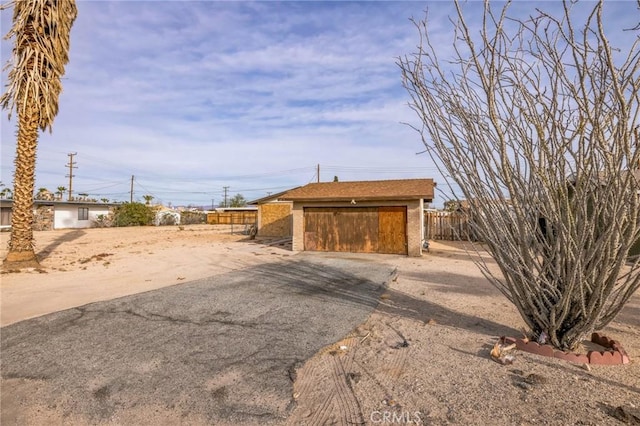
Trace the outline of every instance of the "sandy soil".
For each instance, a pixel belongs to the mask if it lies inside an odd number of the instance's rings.
[[[593,366],[589,369],[562,361],[516,351],[513,365],[502,365],[490,360],[489,351],[500,335],[520,336],[523,323],[514,307],[484,279],[459,243],[433,242],[430,253],[420,258],[369,255],[369,259],[391,264],[397,268],[397,277],[391,282],[378,307],[368,320],[342,341],[324,349],[297,370],[292,395],[297,403],[287,424],[523,424],[592,425],[633,423],[640,406],[640,295],[636,293],[616,320],[603,332],[623,343],[633,362],[623,366]],[[55,231],[35,233],[43,269],[1,274],[0,279],[0,321],[4,325],[63,309],[198,279],[295,254],[283,248],[246,241],[243,235],[233,235],[210,226],[189,226]],[[1,233],[0,256],[5,258],[8,233]]]
[[[228,272],[258,263],[275,260],[280,256],[290,256],[292,252],[268,246],[248,243],[236,244],[233,249],[228,245],[247,239],[243,234],[231,234],[231,228],[202,225],[194,225],[182,227],[156,227],[104,228],[35,232],[36,249],[42,268],[38,270],[29,270],[18,273],[4,273],[0,276],[1,282],[0,326],[5,326],[14,322],[89,303],[147,291]],[[6,258],[9,233],[4,231],[0,236],[0,258]]]

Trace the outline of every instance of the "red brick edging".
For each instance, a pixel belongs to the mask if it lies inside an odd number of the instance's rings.
[[[505,343],[512,344],[516,344],[517,349],[527,352],[539,355],[556,358],[575,363],[588,364],[611,365],[628,364],[630,360],[627,353],[618,341],[610,339],[599,333],[593,333],[591,337],[591,342],[609,349],[604,351],[589,351],[586,355],[557,350],[549,345],[541,345],[536,342],[528,341],[518,338],[506,337],[504,336],[500,339]]]

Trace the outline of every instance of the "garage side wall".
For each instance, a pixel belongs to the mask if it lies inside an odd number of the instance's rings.
[[[288,202],[275,202],[273,203],[266,203],[258,206],[258,236],[271,237],[288,237],[292,236],[292,203]]]
[[[293,202],[293,228],[292,249],[295,251],[304,251],[304,207],[371,207],[394,206],[407,206],[407,252],[409,256],[422,256],[422,237],[424,232],[423,225],[423,204],[422,200],[400,200],[396,201],[361,201],[354,205],[348,202]]]
[[[424,234],[424,226],[423,215],[424,205],[423,200],[414,200],[407,203],[408,238],[408,255],[417,257],[422,255],[422,242]]]

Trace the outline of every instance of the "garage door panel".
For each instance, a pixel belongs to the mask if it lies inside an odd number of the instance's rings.
[[[315,232],[305,232],[304,235],[304,250],[311,251],[317,251],[317,233]]]
[[[378,226],[377,208],[305,208],[304,213],[305,230],[304,228],[304,244],[305,250],[348,252],[377,252]]]
[[[342,208],[304,208],[304,249],[312,251],[322,251],[407,254],[407,250],[406,219],[407,221],[406,207],[346,207]]]
[[[336,245],[334,251],[347,252],[373,252],[377,251],[378,235],[378,216],[377,209],[373,208],[346,208],[336,211],[335,217],[336,233],[335,231]]]
[[[397,254],[407,254],[407,214],[406,207],[379,207],[379,248],[378,252],[382,253]]]
[[[335,251],[336,244],[335,231],[336,227],[334,209],[326,208],[309,208],[304,211],[305,226],[304,243],[305,250],[316,251]]]

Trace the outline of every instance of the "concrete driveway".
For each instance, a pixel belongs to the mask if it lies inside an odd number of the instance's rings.
[[[279,262],[259,265],[215,277],[104,302],[99,302],[10,325],[1,329],[2,371],[2,425],[19,424],[273,424],[282,423],[293,407],[292,382],[297,367],[323,347],[339,340],[364,320],[377,305],[379,296],[394,272],[390,266],[374,262],[375,257],[313,254],[302,253]]]

